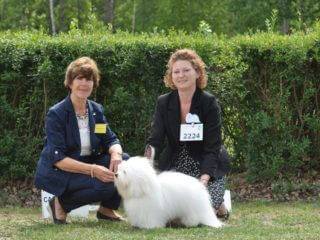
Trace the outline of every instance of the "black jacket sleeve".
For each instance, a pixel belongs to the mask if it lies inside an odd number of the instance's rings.
[[[219,158],[219,154],[221,147],[222,143],[221,130],[221,113],[220,108],[215,98],[211,97],[209,101],[203,106],[205,110],[204,120],[203,147],[202,160],[201,164],[200,169],[201,174],[208,174],[212,177],[216,177],[216,171],[218,167]]]
[[[157,101],[157,102],[153,119],[151,126],[151,132],[149,137],[147,141],[147,144],[153,146],[155,149],[155,158],[157,159],[162,151],[164,146],[164,142],[166,131],[165,132],[164,113],[164,106],[165,108],[164,97],[160,96]]]

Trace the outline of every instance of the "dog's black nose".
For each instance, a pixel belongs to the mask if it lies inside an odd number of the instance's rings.
[[[115,173],[115,177],[117,178],[118,177],[118,173]]]

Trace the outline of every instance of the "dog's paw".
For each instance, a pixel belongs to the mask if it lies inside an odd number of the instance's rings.
[[[215,223],[210,227],[218,228],[222,228],[225,224],[219,221]]]

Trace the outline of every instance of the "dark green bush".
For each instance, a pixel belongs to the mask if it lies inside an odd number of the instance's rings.
[[[166,63],[171,53],[178,48],[186,47],[195,49],[207,64],[209,83],[207,90],[215,94],[220,100],[223,112],[225,141],[233,157],[233,171],[248,171],[248,177],[253,180],[272,180],[278,178],[278,174],[289,177],[299,172],[304,172],[311,168],[319,171],[320,131],[319,105],[320,53],[320,30],[304,35],[281,36],[271,33],[260,33],[250,36],[241,36],[231,39],[218,38],[214,35],[204,36],[195,34],[189,36],[182,33],[173,33],[168,36],[154,35],[132,35],[125,33],[112,34],[98,33],[89,35],[75,30],[68,34],[51,37],[38,33],[0,33],[0,113],[1,117],[0,144],[0,174],[3,179],[12,179],[32,176],[43,144],[44,117],[49,107],[66,96],[67,92],[63,85],[64,73],[67,66],[74,59],[81,56],[89,56],[96,60],[101,71],[102,77],[101,85],[94,94],[93,98],[104,105],[111,126],[121,139],[125,149],[131,155],[142,154],[149,128],[157,96],[168,91],[162,83]]]

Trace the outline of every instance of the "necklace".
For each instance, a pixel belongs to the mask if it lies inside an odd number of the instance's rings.
[[[76,112],[76,115],[77,119],[82,120],[84,120],[88,118],[88,108],[86,108],[86,113],[84,115],[78,114]]]

